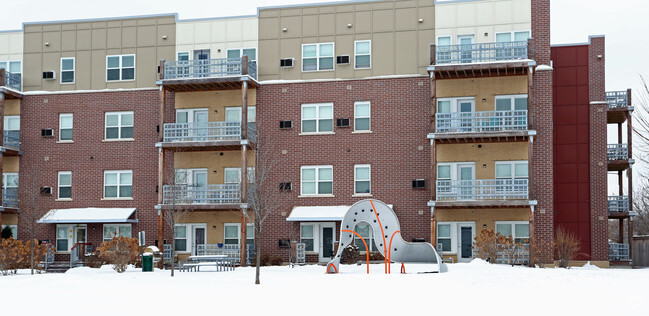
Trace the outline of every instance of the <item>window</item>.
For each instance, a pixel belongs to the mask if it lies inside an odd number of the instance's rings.
[[[437,63],[443,62],[447,62],[451,60],[451,36],[440,36],[442,37],[438,37],[437,41],[436,52],[436,57]]]
[[[475,179],[475,163],[469,162],[464,162],[460,163],[437,163],[437,184],[436,188],[437,196],[437,200],[471,200],[475,199],[475,184],[473,180]]]
[[[305,251],[309,252],[313,252],[315,251],[314,244],[314,233],[315,229],[313,224],[301,224],[300,229],[300,242],[305,244]]]
[[[302,63],[304,72],[309,71],[334,70],[334,43],[319,43],[317,44],[302,44]]]
[[[69,241],[71,238],[72,232],[72,228],[71,226],[63,225],[57,225],[56,244],[56,248],[57,252],[62,252],[69,251]]]
[[[4,69],[10,73],[19,75],[19,80],[22,74],[22,61],[0,61],[0,69]]]
[[[224,223],[224,244],[240,245],[241,227],[241,223]],[[254,224],[246,224],[246,245],[254,245]]]
[[[20,116],[18,115],[14,115],[10,116],[5,116],[4,119],[4,130],[7,131],[20,131]]]
[[[183,225],[176,225],[175,228],[175,232],[174,237],[175,249],[173,250],[180,252],[184,252],[188,251],[187,242],[187,226]]]
[[[2,225],[1,229],[3,230],[8,227],[10,229],[11,233],[11,237],[14,237],[12,238],[17,239],[17,225]]]
[[[523,41],[527,41],[530,36],[530,32],[528,31],[515,31],[513,32],[502,32],[496,33],[496,42],[499,43],[509,42],[516,41],[518,42]]]
[[[59,121],[59,140],[62,141],[72,141],[73,135],[73,114],[60,114]]]
[[[496,179],[524,179],[528,178],[528,161],[500,161],[496,163]]]
[[[371,194],[371,169],[370,165],[354,165],[355,194]]]
[[[240,49],[228,49],[227,52],[227,58],[240,58],[244,56],[247,56],[250,61],[256,61],[256,48],[244,48]]]
[[[358,69],[367,68],[371,68],[371,40],[365,40],[363,41],[355,41],[355,68]]]
[[[120,81],[135,80],[135,57],[134,53],[129,55],[119,55],[107,56],[106,63],[107,67],[106,80],[109,81]]]
[[[528,103],[528,99],[527,95],[508,95],[504,96],[495,96],[496,107],[496,111],[520,111],[527,110]]]
[[[242,108],[240,107],[226,107],[225,110],[225,121],[228,122],[241,122],[242,118]],[[250,122],[255,122],[256,120],[256,107],[254,106],[249,106],[248,109],[247,121]]]
[[[519,43],[512,43],[515,42],[526,42],[530,36],[530,31],[516,31],[514,32],[506,32],[496,33],[496,44],[497,42],[496,58],[501,60],[527,58],[526,50],[527,44],[521,47]]]
[[[354,102],[354,114],[355,118],[354,123],[354,131],[370,131],[370,102]]]
[[[188,61],[189,59],[189,52],[178,52],[177,55],[177,61]]]
[[[495,222],[496,229],[496,233],[500,233],[500,235],[508,236],[512,236],[516,242],[520,243],[525,244],[529,243],[529,222],[523,222],[514,221],[510,222]]]
[[[58,173],[58,198],[61,199],[71,199],[72,197],[71,171],[61,171],[59,172]]]
[[[132,198],[132,170],[123,170],[121,171],[104,171],[104,198]]]
[[[70,57],[66,58],[61,58],[60,81],[61,84],[74,83],[75,81],[75,58],[73,57]]]
[[[356,225],[354,230],[361,236],[370,249],[370,251],[379,251],[375,243],[373,236],[373,230],[371,226],[367,223],[361,222]],[[365,245],[361,239],[358,236],[354,235],[354,242],[361,252],[366,252]]]
[[[131,224],[103,224],[103,241],[111,241],[115,237],[122,237],[131,238],[132,235],[131,230],[132,232]]]
[[[118,139],[133,139],[133,135],[134,117],[133,112],[107,112],[105,115],[105,140]]]
[[[241,184],[241,168],[224,168],[224,184]],[[248,183],[254,183],[255,179],[255,171],[254,167],[247,167],[247,173]]]
[[[471,98],[439,98],[437,104],[437,113],[452,113],[461,112],[463,113],[474,112],[475,100],[472,96]]]
[[[451,225],[449,224],[438,224],[437,227],[437,244],[442,246],[442,251],[451,251]]]
[[[324,103],[320,104],[302,104],[302,133],[320,133],[333,132],[333,103]]]
[[[7,173],[3,173],[2,181],[2,187],[3,189],[12,188],[16,188],[18,187],[19,175],[18,173],[13,173],[5,172]]]
[[[332,185],[333,187],[333,170],[332,166],[305,166],[301,168],[301,195],[328,195],[333,194]]]

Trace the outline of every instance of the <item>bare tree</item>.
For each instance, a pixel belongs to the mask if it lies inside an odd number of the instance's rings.
[[[21,171],[21,177],[18,181],[22,183],[20,186],[26,188],[25,194],[21,195],[20,207],[17,212],[20,224],[20,228],[29,236],[30,246],[30,264],[31,274],[34,274],[35,262],[35,258],[34,241],[37,233],[38,221],[43,215],[44,211],[41,204],[41,189],[38,180],[39,178],[37,173],[41,170],[38,163],[37,163],[26,170]],[[18,201],[18,192],[16,192],[16,204]]]
[[[649,87],[643,76],[639,75],[642,83],[642,88],[638,91],[634,93],[634,107],[635,105],[633,128],[634,133],[637,138],[635,139],[634,146],[637,151],[635,152],[638,159],[644,163],[649,163]]]
[[[255,284],[260,284],[260,241],[264,232],[263,228],[265,220],[272,214],[277,212],[280,206],[278,195],[279,188],[276,186],[280,184],[271,182],[272,174],[278,164],[277,154],[274,150],[274,146],[270,138],[258,139],[255,157],[255,177],[247,191],[247,198],[248,208],[245,214],[248,222],[253,223],[254,229],[254,239],[256,254],[256,263]]]
[[[635,235],[649,235],[649,186],[645,183],[643,183],[641,188],[637,190],[634,194],[633,206],[633,210],[637,213],[633,220],[633,230]]]
[[[174,277],[175,264],[174,260],[176,247],[175,240],[177,229],[176,225],[183,222],[189,211],[189,209],[183,206],[191,203],[192,196],[194,196],[195,191],[190,190],[192,186],[186,185],[180,185],[176,184],[169,187],[167,194],[165,194],[168,200],[170,207],[169,209],[162,209],[163,219],[171,233],[171,252],[170,256],[171,268],[171,277]]]

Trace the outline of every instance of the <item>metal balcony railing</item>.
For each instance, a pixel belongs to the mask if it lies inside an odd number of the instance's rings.
[[[464,201],[487,200],[528,200],[529,183],[528,179],[490,179],[488,180],[437,180],[437,185],[436,189],[437,197],[437,201]]]
[[[164,66],[164,79],[186,79],[209,78],[218,78],[232,76],[248,75],[254,79],[257,79],[257,72],[256,61],[252,61],[248,60],[247,67],[243,67],[244,58],[223,58],[219,59],[197,60],[175,61],[165,61]]]
[[[11,73],[9,72],[5,72],[5,86],[12,89],[19,91],[21,91],[21,74]]]
[[[627,91],[613,91],[609,92],[606,92],[606,98],[608,109],[625,108],[629,107],[628,106],[628,95]]]
[[[3,145],[4,147],[16,150],[20,150],[20,131],[9,131],[5,130],[4,132],[3,130]]]
[[[208,185],[200,186],[175,184],[177,185],[167,185],[163,186],[163,205],[170,205],[207,204],[231,204],[240,203],[241,199],[240,188],[240,184],[230,184]]]
[[[436,113],[435,129],[437,133],[476,132],[492,132],[507,131],[528,130],[527,110],[520,110],[518,111],[493,111],[471,112]]]
[[[629,244],[625,243],[609,243],[609,261],[629,261],[630,259]]]
[[[627,160],[629,159],[628,155],[628,151],[627,144],[608,144],[607,147],[607,154],[608,160]]]
[[[441,45],[435,47],[435,64],[450,64],[473,63],[489,62],[515,60],[528,59],[528,41],[514,41],[512,42],[484,43],[476,44]]]
[[[18,188],[14,187],[12,188],[3,188],[2,193],[2,206],[5,208],[13,208],[17,209],[18,207],[19,202],[18,195]]]
[[[608,196],[608,211],[611,212],[629,212],[629,200],[628,196]]]
[[[241,122],[198,122],[196,123],[168,123],[164,124],[163,142],[201,142],[216,141],[241,140]],[[255,122],[248,122],[248,139],[256,140],[256,126]]]

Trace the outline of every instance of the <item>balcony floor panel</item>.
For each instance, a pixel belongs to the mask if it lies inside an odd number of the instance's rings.
[[[241,141],[237,140],[235,141],[219,141],[197,142],[161,142],[156,144],[156,147],[160,147],[166,150],[170,150],[175,152],[194,151],[224,151],[241,150]],[[248,149],[254,149],[253,145],[249,140]]]
[[[3,86],[4,87],[0,87],[0,93],[3,93],[5,99],[21,99],[23,98],[23,94],[12,89],[9,89]]]
[[[509,132],[472,132],[450,133],[435,133],[431,134],[437,143],[463,143],[486,142],[525,142],[529,140],[530,131],[511,131]]]
[[[629,161],[627,160],[609,160],[608,163],[608,171],[623,171],[629,168],[630,166]]]
[[[613,124],[622,123],[626,121],[627,117],[629,111],[628,108],[611,108],[613,109],[608,109],[607,114],[607,124]]]
[[[512,61],[492,62],[478,63],[456,64],[440,64],[434,65],[434,72],[437,80],[442,79],[453,79],[464,78],[485,77],[506,76],[527,75],[531,60],[527,60],[523,61]]]
[[[229,77],[219,77],[197,78],[171,79],[164,79],[157,82],[158,85],[162,85],[167,90],[176,92],[199,91],[222,90],[233,90],[242,89],[244,80],[248,82],[250,88],[254,88],[258,87],[258,83],[253,79],[247,76],[233,76]]]
[[[222,204],[176,204],[176,210],[201,211],[208,211],[221,210],[226,211],[231,210],[235,210],[237,211],[241,209],[242,203],[226,203]],[[163,205],[158,205],[161,209],[166,210],[172,210],[174,206],[170,205],[162,204]]]
[[[523,208],[530,207],[530,200],[482,200],[480,201],[435,201],[435,208],[500,208]]]
[[[630,217],[630,213],[628,212],[608,212],[608,218],[611,219],[621,219]]]
[[[2,152],[2,155],[5,156],[18,156],[23,155],[21,154],[23,153],[18,150],[11,148],[6,147],[2,146],[4,147],[0,147],[0,152]]]

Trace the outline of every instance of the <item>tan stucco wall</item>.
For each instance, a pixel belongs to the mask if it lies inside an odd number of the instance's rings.
[[[530,221],[530,208],[494,208],[492,209],[436,209],[437,222],[476,222],[476,235],[478,235],[483,228],[483,225],[487,225],[486,229],[491,230],[495,230],[495,221]]]
[[[479,143],[458,144],[437,144],[437,163],[452,162],[475,162],[475,175],[476,179],[495,179],[495,161],[524,161],[528,160],[528,142],[522,142],[488,143],[477,144]]]
[[[16,61],[23,60],[23,31],[12,31],[10,32],[0,32],[0,61]]]
[[[5,172],[11,173],[12,172],[18,172],[19,170],[19,157],[17,156],[4,156],[2,159],[2,171]]]
[[[442,80],[437,80],[436,85],[437,98],[468,97],[475,97],[475,111],[495,111],[495,96],[504,95],[508,95],[527,94],[527,76],[508,76],[506,77],[470,78],[464,79]],[[436,104],[432,110],[436,112]]]
[[[24,91],[44,90],[48,91],[73,90],[155,87],[157,76],[157,68],[160,59],[175,60],[176,35],[175,14],[164,16],[128,19],[115,19],[64,23],[30,24],[24,25]],[[135,80],[120,82],[106,82],[106,55],[136,54],[136,69]],[[60,84],[60,57],[75,57],[75,84]],[[57,74],[57,80],[42,80],[42,71],[55,70]]]
[[[4,114],[5,116],[14,115],[20,115],[20,99],[7,99],[5,100],[4,101]]]
[[[205,223],[207,227],[207,237],[206,244],[213,244],[222,243],[224,239],[224,223],[241,223],[241,211],[237,210],[233,210],[231,211],[217,211],[213,212],[209,211],[198,211],[190,212],[182,221],[182,223]]]
[[[175,93],[175,109],[207,108],[210,122],[225,121],[225,107],[242,107],[242,94],[241,90],[221,90],[217,92],[213,91],[187,92]],[[248,98],[247,102],[248,106],[256,106],[256,89],[249,89],[247,94]]]
[[[260,80],[288,79],[293,80],[305,79],[360,78],[373,76],[403,74],[426,74],[430,59],[430,44],[435,41],[435,9],[433,0],[401,0],[393,1],[362,2],[349,4],[312,5],[259,9],[259,76]],[[350,55],[350,65],[334,65],[334,71],[302,72],[302,44],[323,43],[334,42],[334,56]],[[354,44],[355,40],[371,40],[371,69],[354,69]],[[280,59],[295,58],[294,68],[280,69]],[[424,19],[420,24],[419,19]]]
[[[208,178],[208,184],[224,184],[224,168],[241,168],[241,151],[210,151],[208,152],[178,152],[174,154],[174,168],[178,169],[193,168],[207,168]],[[253,151],[247,151],[247,162],[249,167],[254,167],[255,152]]]
[[[227,57],[227,49],[254,48],[258,48],[258,21],[256,17],[243,17],[239,18],[222,18],[192,21],[179,21],[177,24],[177,52],[189,52],[192,60],[194,50],[210,49],[210,59],[223,58]]]
[[[12,214],[0,213],[2,225],[17,225],[18,223],[18,217],[16,214]]]

